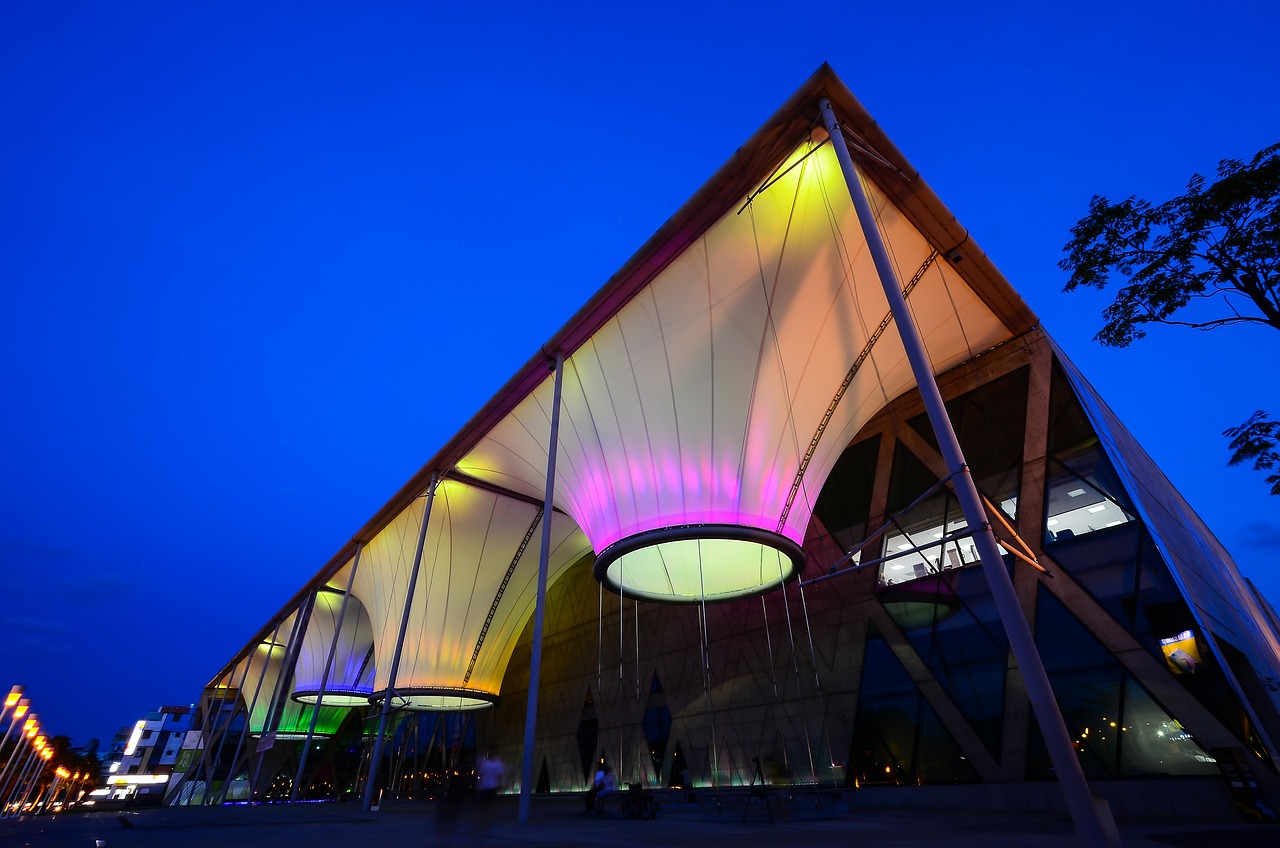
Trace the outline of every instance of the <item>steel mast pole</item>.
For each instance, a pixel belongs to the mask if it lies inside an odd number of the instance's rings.
[[[40,750],[35,745],[33,740],[29,753],[23,761],[16,779],[4,802],[0,807],[0,811],[14,801],[19,795],[26,784],[33,766],[40,758]],[[19,803],[17,810],[13,815],[20,813],[21,803]],[[25,800],[26,795],[24,793],[21,798]]]
[[[3,772],[0,776],[0,813],[3,809],[3,793],[8,784],[8,780],[13,766],[26,754],[20,754],[24,739],[34,739],[34,735],[27,734],[27,722],[31,723],[32,727],[38,727],[38,714],[31,713],[24,722],[15,742]],[[25,763],[25,758],[20,761]]]
[[[555,373],[545,492],[543,510],[541,542],[534,620],[530,675],[527,703],[521,785],[518,814],[520,824],[527,824],[530,819],[533,786],[534,748],[545,612],[545,598],[548,575],[559,422],[564,358],[561,350],[555,356]]]
[[[1021,673],[1076,829],[1085,845],[1119,847],[1114,828],[1107,829],[1093,799],[1011,580],[999,552],[990,524],[946,410],[922,341],[912,319],[854,163],[829,100],[823,96],[819,103],[823,120],[830,137],[862,229],[940,449],[968,526],[975,531],[973,537],[986,577]]]
[[[366,813],[371,809],[377,774],[383,746],[383,740],[391,699],[393,695],[412,603],[423,553],[433,503],[439,479],[438,474],[433,473],[427,492],[427,499],[418,537],[415,555],[408,584],[402,617],[384,696],[368,774],[362,808]]]
[[[13,715],[3,738],[0,742],[0,751],[2,751],[14,729],[21,726],[29,709],[30,704],[29,699],[22,698],[14,705]],[[19,731],[19,740],[15,740],[14,751],[16,751],[21,737],[21,731]]]
[[[264,658],[262,671],[257,680],[252,698],[246,705],[244,725],[238,738],[228,770],[228,776],[217,796],[224,802],[238,763],[244,742],[248,735],[252,718],[271,657],[271,653],[275,648],[282,620],[278,620],[275,625]],[[238,701],[243,702],[244,686],[260,645],[256,645],[246,658],[246,664],[237,696]],[[219,757],[215,756],[212,766],[206,768],[206,782],[211,786],[215,773]],[[213,805],[214,792],[206,788],[205,805]],[[227,726],[223,734],[224,739],[234,719],[237,709],[233,704],[233,715],[227,719]],[[252,783],[252,769],[246,756],[246,776]],[[220,755],[222,748],[221,741],[217,750]]]
[[[281,664],[266,717],[256,750],[257,761],[250,778],[249,793],[249,804],[253,803],[266,751],[275,745],[274,735],[277,731],[287,698],[286,691],[292,680],[294,666],[296,662],[298,645],[303,638],[308,625],[318,590],[314,590],[303,602],[298,609]],[[267,668],[264,664],[264,675]],[[266,742],[271,743],[263,747]]]

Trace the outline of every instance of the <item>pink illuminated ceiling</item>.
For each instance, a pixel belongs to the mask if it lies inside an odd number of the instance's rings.
[[[885,402],[915,385],[897,333],[887,332],[868,345],[889,310],[831,147],[820,135],[804,139],[775,170],[781,175],[719,219],[565,360],[555,503],[578,522],[598,553],[624,538],[656,530],[710,524],[770,532],[800,542],[822,484],[850,438]],[[881,192],[867,186],[901,280],[917,279],[908,301],[937,369],[945,370],[1010,337],[1009,331]],[[657,545],[628,553],[623,588],[654,599],[691,600],[737,596],[778,582],[790,568],[766,545]],[[553,382],[549,376],[481,438],[457,466],[467,474],[534,497],[543,490]],[[851,368],[868,351],[833,411],[798,481],[798,472]]]
[[[583,555],[614,551],[599,576],[614,589],[660,600],[712,600],[765,590],[794,575],[796,544],[803,539],[817,495],[841,451],[865,421],[914,384],[854,213],[829,143],[814,129],[820,95],[830,98],[858,159],[878,222],[936,372],[943,371],[1035,326],[1035,317],[829,68],[823,66],[729,161],[316,576],[280,613],[286,615],[352,560],[357,539],[366,545],[354,593],[371,617],[378,691],[386,688],[429,480],[445,477],[436,498],[395,689],[400,700],[421,708],[436,706],[433,693],[473,690],[484,699],[496,695],[511,650],[533,607],[530,564],[537,564],[538,532],[513,569],[515,588],[499,589],[536,515],[545,488],[553,384],[549,357],[559,351],[565,358],[554,502],[552,578]],[[479,641],[479,625],[493,609],[493,633]],[[701,539],[696,527],[718,528]]]

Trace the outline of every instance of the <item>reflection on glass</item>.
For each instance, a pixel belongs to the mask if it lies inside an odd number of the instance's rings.
[[[980,570],[953,570],[945,574],[878,590],[876,596],[992,754],[998,757],[1003,745],[1003,718],[1008,651],[1008,641],[992,598],[989,585]]]
[[[1039,591],[1036,624],[1036,641],[1085,776],[1098,778],[1217,774],[1215,761],[1106,649],[1053,594],[1042,586]],[[1042,741],[1033,733],[1028,760],[1028,778],[1051,778],[1052,768]]]
[[[858,704],[851,742],[847,783],[853,786],[880,784],[900,785],[977,782],[977,775],[937,714],[920,694],[911,678],[874,626],[869,625]]]

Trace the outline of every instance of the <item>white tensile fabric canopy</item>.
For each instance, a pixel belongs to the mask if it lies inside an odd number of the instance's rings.
[[[539,506],[451,478],[439,482],[433,501],[395,683],[393,705],[416,709],[460,710],[487,706],[495,700],[513,648],[533,607],[540,551]],[[368,543],[363,551],[352,592],[367,603],[376,639],[375,697],[385,696],[427,497],[418,498]],[[557,514],[552,518],[551,575],[556,575],[591,551],[587,540],[568,517]]]
[[[804,564],[800,545],[825,478],[852,436],[883,404],[915,384],[899,338],[892,331],[879,336],[835,406],[845,379],[889,311],[831,147],[806,139],[777,169],[781,177],[722,217],[566,359],[555,502],[580,524],[598,553],[621,543],[624,553],[604,556],[596,575],[624,592],[655,600],[715,600],[753,594],[776,586]],[[1011,334],[883,194],[868,186],[880,225],[904,283],[923,269],[908,300],[939,371],[1007,339]],[[549,377],[480,440],[458,466],[468,474],[534,497],[543,491],[553,383]],[[806,465],[806,456],[830,409],[829,419]]]
[[[594,551],[597,578],[616,592],[658,601],[711,601],[758,594],[795,577],[804,566],[802,543],[818,494],[838,457],[861,426],[888,402],[916,385],[831,147],[817,123],[819,96],[830,97],[864,171],[864,184],[936,374],[1032,328],[1036,318],[828,67],[821,68],[730,160],[299,593],[273,622],[297,608],[305,594],[330,584],[362,549],[352,593],[368,614],[374,649],[373,697],[420,710],[480,707],[496,698],[516,640],[533,610],[541,531],[535,522],[546,488],[555,374],[547,367],[557,353],[564,357],[549,579]],[[391,671],[429,487],[438,480],[398,669]]]
[[[268,641],[260,644],[255,652],[241,662],[253,661],[246,676],[243,667],[237,668],[232,677],[237,682],[244,676],[247,691],[241,691],[248,714],[248,731],[253,736],[259,736],[266,732],[274,732],[279,739],[304,737],[309,728],[311,715],[316,708],[290,699],[280,688],[285,682],[280,679],[287,672],[285,665],[290,653],[286,644]],[[339,706],[321,706],[315,735],[330,736],[347,711]],[[280,632],[289,632],[297,615],[296,611],[285,622]]]
[[[366,706],[373,691],[373,628],[368,613],[357,597],[348,598],[343,609],[344,593],[338,590],[324,590],[317,593],[308,626],[299,649],[295,669],[292,698],[303,703],[316,703],[324,682],[323,704],[327,706]],[[332,665],[327,681],[323,677],[331,648],[334,653]],[[341,582],[349,573],[350,565],[334,578]]]

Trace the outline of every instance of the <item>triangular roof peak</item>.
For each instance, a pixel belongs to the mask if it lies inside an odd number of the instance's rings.
[[[724,234],[748,199],[762,199],[761,186],[773,177],[793,192],[808,191],[787,168],[820,172],[826,134],[819,119],[819,101],[829,99],[870,189],[890,220],[881,226],[897,226],[909,244],[901,253],[903,282],[933,265],[915,298],[916,308],[933,309],[938,342],[933,350],[936,368],[949,367],[1000,341],[1020,335],[1037,325],[1038,319],[828,65],[821,66],[637,252],[512,377],[334,557],[284,609],[294,609],[308,590],[328,579],[352,558],[357,540],[371,541],[428,488],[432,475],[454,472],[462,459],[475,457],[486,441],[523,404],[535,403],[534,394],[547,385],[551,359],[557,351],[569,359],[610,324],[629,321],[623,313],[637,295],[653,288],[694,245],[705,252],[714,241],[727,239],[742,250],[750,236]],[[865,273],[856,269],[861,236],[854,225],[841,224],[842,209],[828,208],[834,229],[827,250],[825,285],[850,285],[837,279]],[[876,345],[877,354],[892,360],[889,341],[867,340],[882,308],[871,288],[851,298],[861,313],[856,328],[835,352],[841,375],[848,366],[846,346]],[[866,418],[874,393],[863,393],[859,410],[831,440],[850,437],[847,428]],[[784,438],[807,442],[814,430],[808,421],[788,423],[793,431]],[[489,477],[469,466],[464,471],[505,488],[510,482],[500,469]],[[904,391],[903,370],[892,380],[878,384],[879,394]],[[812,391],[826,404],[837,385],[826,388],[827,374]],[[533,501],[534,480],[511,489]],[[837,191],[826,191],[823,202],[840,204]],[[826,472],[812,475],[811,485],[820,485]],[[796,281],[809,272],[803,269],[789,272]],[[952,319],[960,331],[953,332],[942,325]],[[778,434],[772,433],[771,450],[778,450]],[[808,359],[831,352],[812,349]],[[944,351],[943,337],[952,339],[951,349]],[[620,517],[621,526],[640,526]],[[575,511],[559,499],[556,507]],[[776,528],[802,538],[791,528]],[[813,224],[815,234],[827,224]],[[787,366],[798,374],[799,363]],[[621,430],[612,437],[626,440]],[[814,164],[803,164],[814,153]],[[775,258],[781,270],[782,252]],[[784,400],[795,402],[793,391]]]

